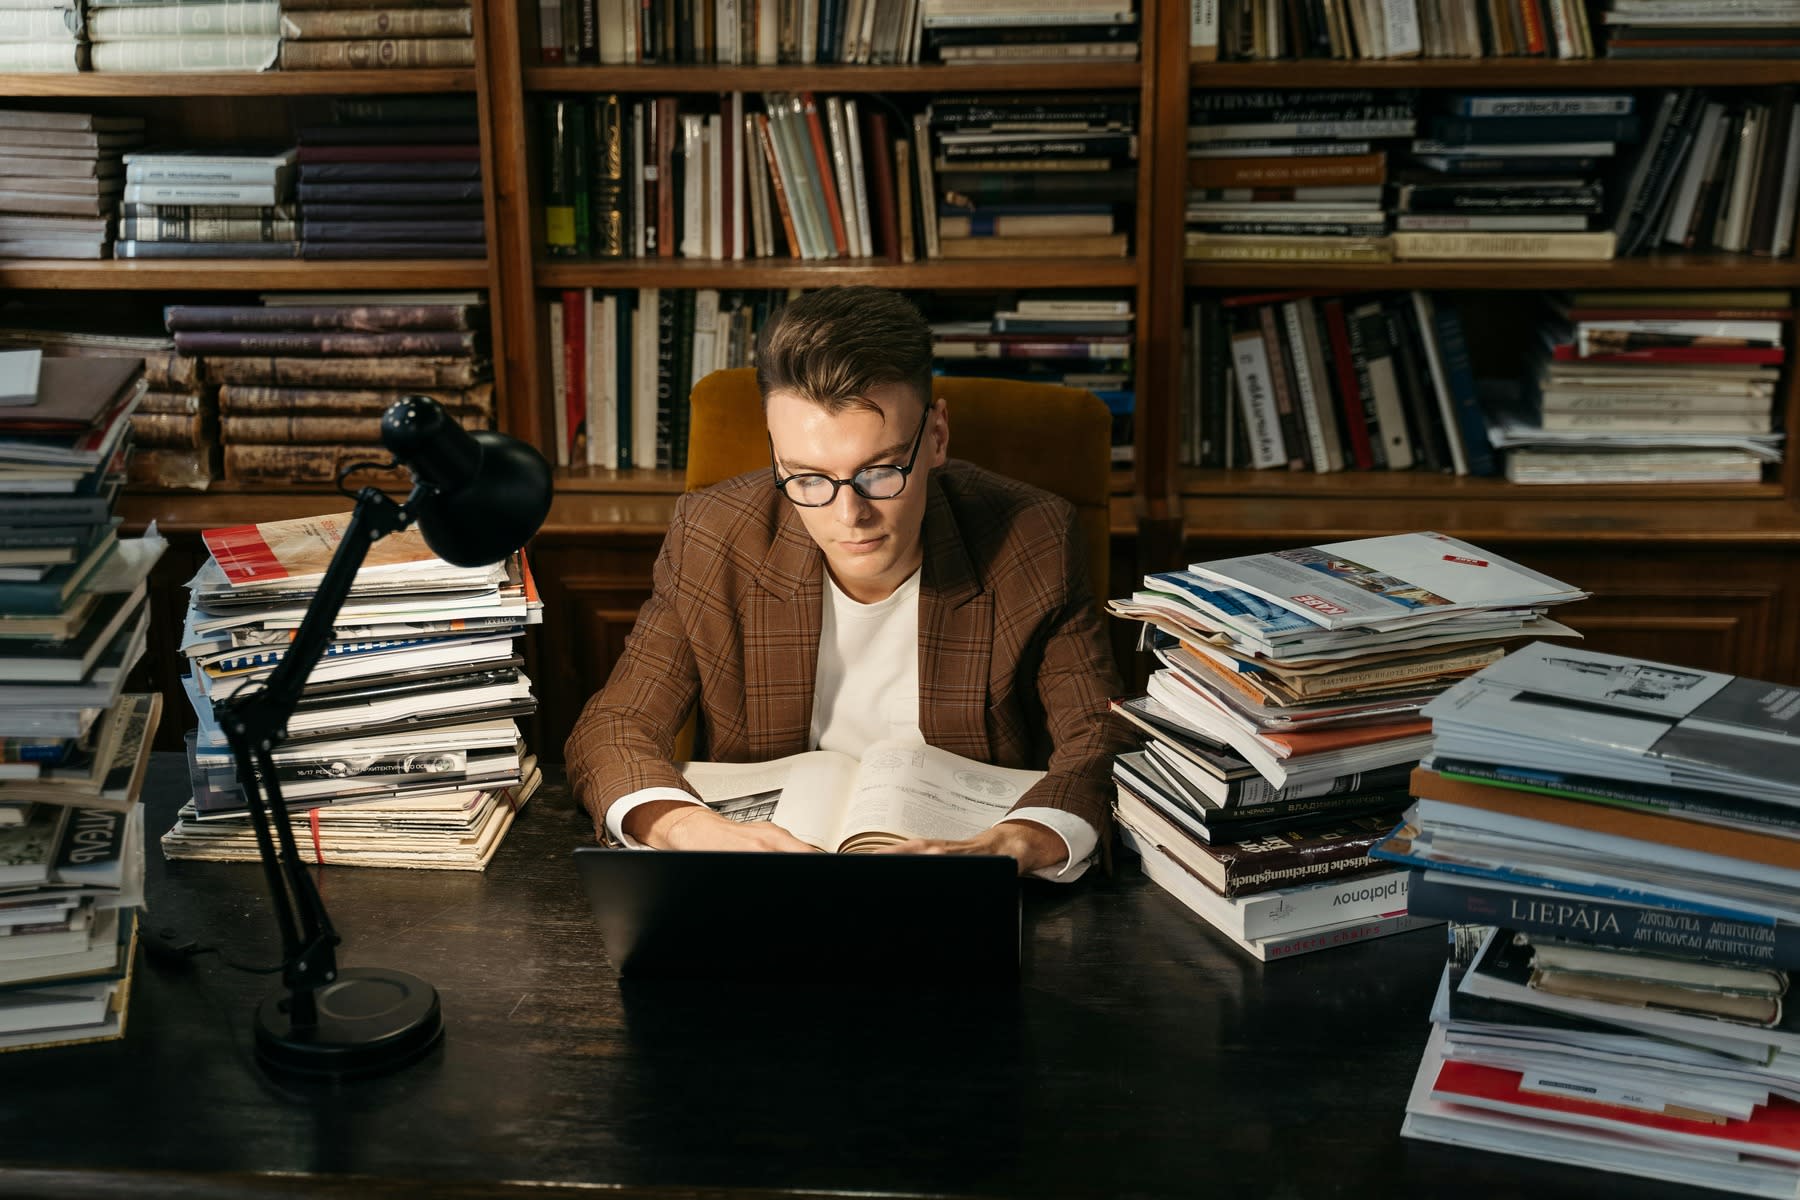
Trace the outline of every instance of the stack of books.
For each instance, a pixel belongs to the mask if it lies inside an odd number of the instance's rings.
[[[122,258],[290,258],[298,255],[299,240],[292,217],[294,148],[247,151],[195,149],[138,151],[124,155],[126,183],[116,256]]]
[[[87,65],[87,50],[82,7],[78,0],[23,0],[0,11],[0,72],[78,72]]]
[[[1276,831],[1310,834],[1282,847],[1300,863],[1332,862],[1342,871],[1373,871],[1362,859],[1405,802],[1404,775],[1428,750],[1430,725],[1419,713],[1427,703],[1471,672],[1499,660],[1511,643],[1533,636],[1574,636],[1545,612],[1585,593],[1441,533],[1412,533],[1195,564],[1187,571],[1151,575],[1130,599],[1107,605],[1113,614],[1144,622],[1163,668],[1152,673],[1147,697],[1116,702],[1113,709],[1153,736],[1142,754],[1122,756],[1115,768],[1120,818],[1152,877],[1259,958],[1292,953],[1407,929],[1402,877],[1362,880],[1354,895],[1334,898],[1322,892],[1340,886],[1323,866],[1274,875],[1252,873],[1233,890],[1232,862],[1255,862],[1264,846],[1243,847]],[[1296,882],[1292,893],[1260,898],[1245,884]],[[1285,929],[1268,922],[1292,916]]]
[[[922,165],[921,197],[938,211],[938,220],[926,222],[929,258],[1125,256],[1130,239],[1121,227],[1120,179],[1135,179],[1137,102],[1133,97],[1100,94],[1044,95],[953,96],[934,99],[916,128],[919,147],[937,146]]]
[[[1131,299],[1060,297],[1021,297],[983,319],[932,322],[935,368],[945,375],[972,375],[1052,384],[1089,390],[1106,403],[1114,418],[1111,442],[1114,463],[1124,465],[1133,461],[1135,396],[1133,371],[1134,319]]]
[[[924,0],[921,10],[925,41],[945,64],[980,65],[1011,62],[1051,64],[1058,63],[1137,60],[1140,27],[1131,0],[1075,0],[1048,13],[1032,0]]]
[[[1460,923],[1457,949],[1432,1009],[1433,1029],[1406,1109],[1405,1136],[1761,1196],[1793,1196],[1800,1186],[1800,1025],[1787,990],[1800,954],[1800,692],[1793,687],[1657,662],[1534,644],[1461,683],[1425,709],[1434,722],[1433,751],[1411,782],[1416,801],[1406,824],[1374,853],[1411,868],[1411,911]]]
[[[144,119],[140,117],[101,116],[93,113],[0,109],[0,258],[46,258],[101,259],[107,255],[124,174],[120,155],[143,140]],[[7,10],[5,15],[28,15],[31,10]]]
[[[140,0],[87,0],[91,69],[97,72],[187,73],[260,71],[274,67],[280,42],[278,25],[280,4],[275,0],[179,0],[169,3],[145,3]]]
[[[310,827],[299,835],[309,859],[321,863],[483,870],[539,775],[515,721],[536,708],[515,642],[542,614],[522,551],[493,566],[459,569],[433,556],[416,526],[374,543],[336,620],[325,655],[312,670],[273,763],[284,802]],[[189,745],[193,797],[161,841],[167,857],[236,860],[258,857],[249,809],[214,705],[255,693],[280,664],[350,519],[348,513],[204,531],[209,558],[190,584],[190,603],[181,644],[192,671],[183,680],[199,721]]]
[[[141,357],[147,390],[131,416],[133,449],[128,461],[128,482],[137,487],[205,489],[220,470],[217,440],[217,388],[200,377],[198,359],[180,353],[158,320],[132,312],[118,313],[14,302],[0,312],[0,348],[38,348],[48,357]]]
[[[279,27],[282,40],[280,65],[283,70],[334,70],[364,68],[449,68],[475,65],[472,11],[466,0],[438,0],[391,9],[345,3],[341,0],[282,0]]]
[[[1789,0],[1774,0],[1753,6],[1732,5],[1718,0],[1608,0],[1601,8],[1601,21],[1608,27],[1606,43],[1607,57],[1705,59],[1768,58],[1794,57],[1797,50],[1795,28],[1800,25],[1800,6]]]
[[[1398,189],[1394,257],[1403,259],[1478,258],[1611,259],[1617,242],[1613,231],[1596,228],[1603,206],[1601,175],[1625,146],[1641,141],[1642,132],[1630,93],[1528,95],[1454,94],[1444,96],[1442,110],[1431,115],[1425,136],[1412,141],[1410,169]]]
[[[1675,292],[1589,292],[1554,298],[1554,311],[1540,330],[1544,348],[1513,405],[1495,388],[1496,443],[1506,449],[1507,476],[1517,482],[1755,482],[1766,465],[1782,460],[1782,438],[1775,426],[1776,393],[1785,356],[1785,325],[1792,315],[1788,293],[1750,291],[1713,296]]]
[[[1382,190],[1387,177],[1385,139],[1410,137],[1416,130],[1416,93],[1409,89],[1332,91],[1194,92],[1190,99],[1189,148],[1190,161],[1186,245],[1188,258],[1219,260],[1309,260],[1381,262],[1393,257]]]
[[[380,415],[395,401],[408,394],[425,394],[442,403],[467,428],[489,428],[493,414],[487,311],[478,294],[398,293],[379,295],[290,293],[267,296],[261,305],[170,305],[163,316],[178,352],[201,357],[203,376],[219,384],[224,472],[236,481],[332,482],[347,463],[385,464],[390,458],[379,440]],[[403,470],[360,472],[357,480],[405,486]]]
[[[538,59],[545,65],[585,63],[637,63],[751,65],[804,64],[907,64],[919,62],[920,10],[916,0],[818,0],[794,11],[763,4],[741,5],[729,0],[713,0],[669,12],[643,7],[638,0],[538,0]]]
[[[359,106],[339,102],[335,124],[301,129],[299,195],[303,238],[302,257],[313,259],[429,258],[482,258],[487,251],[478,130],[471,113],[457,106],[435,111],[403,103],[406,98],[393,97]]]

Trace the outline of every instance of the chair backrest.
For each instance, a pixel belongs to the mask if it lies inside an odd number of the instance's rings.
[[[945,400],[950,418],[952,455],[1065,498],[1075,506],[1088,554],[1090,580],[1097,603],[1103,603],[1109,588],[1110,414],[1104,403],[1088,391],[1060,386],[975,377],[937,377],[933,393]],[[691,491],[769,464],[766,426],[752,367],[714,371],[694,385],[691,395],[686,488]]]

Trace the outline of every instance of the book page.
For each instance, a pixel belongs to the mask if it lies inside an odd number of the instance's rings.
[[[677,765],[697,795],[713,809],[735,820],[770,819],[804,842],[830,851],[839,840],[845,798],[849,796],[858,765],[857,760],[833,751],[812,751],[761,763],[688,762]]]
[[[875,743],[864,754],[843,820],[843,836],[835,845],[841,853],[861,853],[911,838],[961,839],[982,832],[1004,817],[1025,791],[1043,777],[1044,772],[1003,768],[972,760],[932,746],[883,741]]]

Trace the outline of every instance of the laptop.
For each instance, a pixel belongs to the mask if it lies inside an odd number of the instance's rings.
[[[1020,900],[1016,861],[1006,856],[864,855],[632,850],[595,847],[575,848],[575,862],[614,968],[624,978],[729,978],[771,980],[879,980],[935,986],[1016,981],[1020,958]]]

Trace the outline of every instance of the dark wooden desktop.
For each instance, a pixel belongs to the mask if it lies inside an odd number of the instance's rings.
[[[441,990],[447,1039],[429,1058],[391,1077],[336,1086],[284,1086],[265,1077],[250,1056],[250,1011],[273,981],[230,969],[210,954],[175,967],[140,956],[123,1042],[0,1055],[0,1195],[260,1197],[535,1197],[917,1196],[1314,1198],[1319,1197],[1700,1197],[1711,1193],[1400,1140],[1398,1131],[1444,953],[1438,929],[1265,965],[1249,960],[1146,880],[1127,856],[1113,877],[1025,888],[1027,966],[1017,989],[923,993],[620,986],[610,974],[568,854],[592,829],[560,787],[533,800],[485,874],[326,868],[317,879],[344,942],[342,960],[411,970]],[[154,839],[169,825],[185,784],[179,757],[159,754],[148,793],[150,917],[243,960],[268,961],[277,954],[259,867],[163,862]],[[805,929],[743,929],[744,936],[805,937]]]

